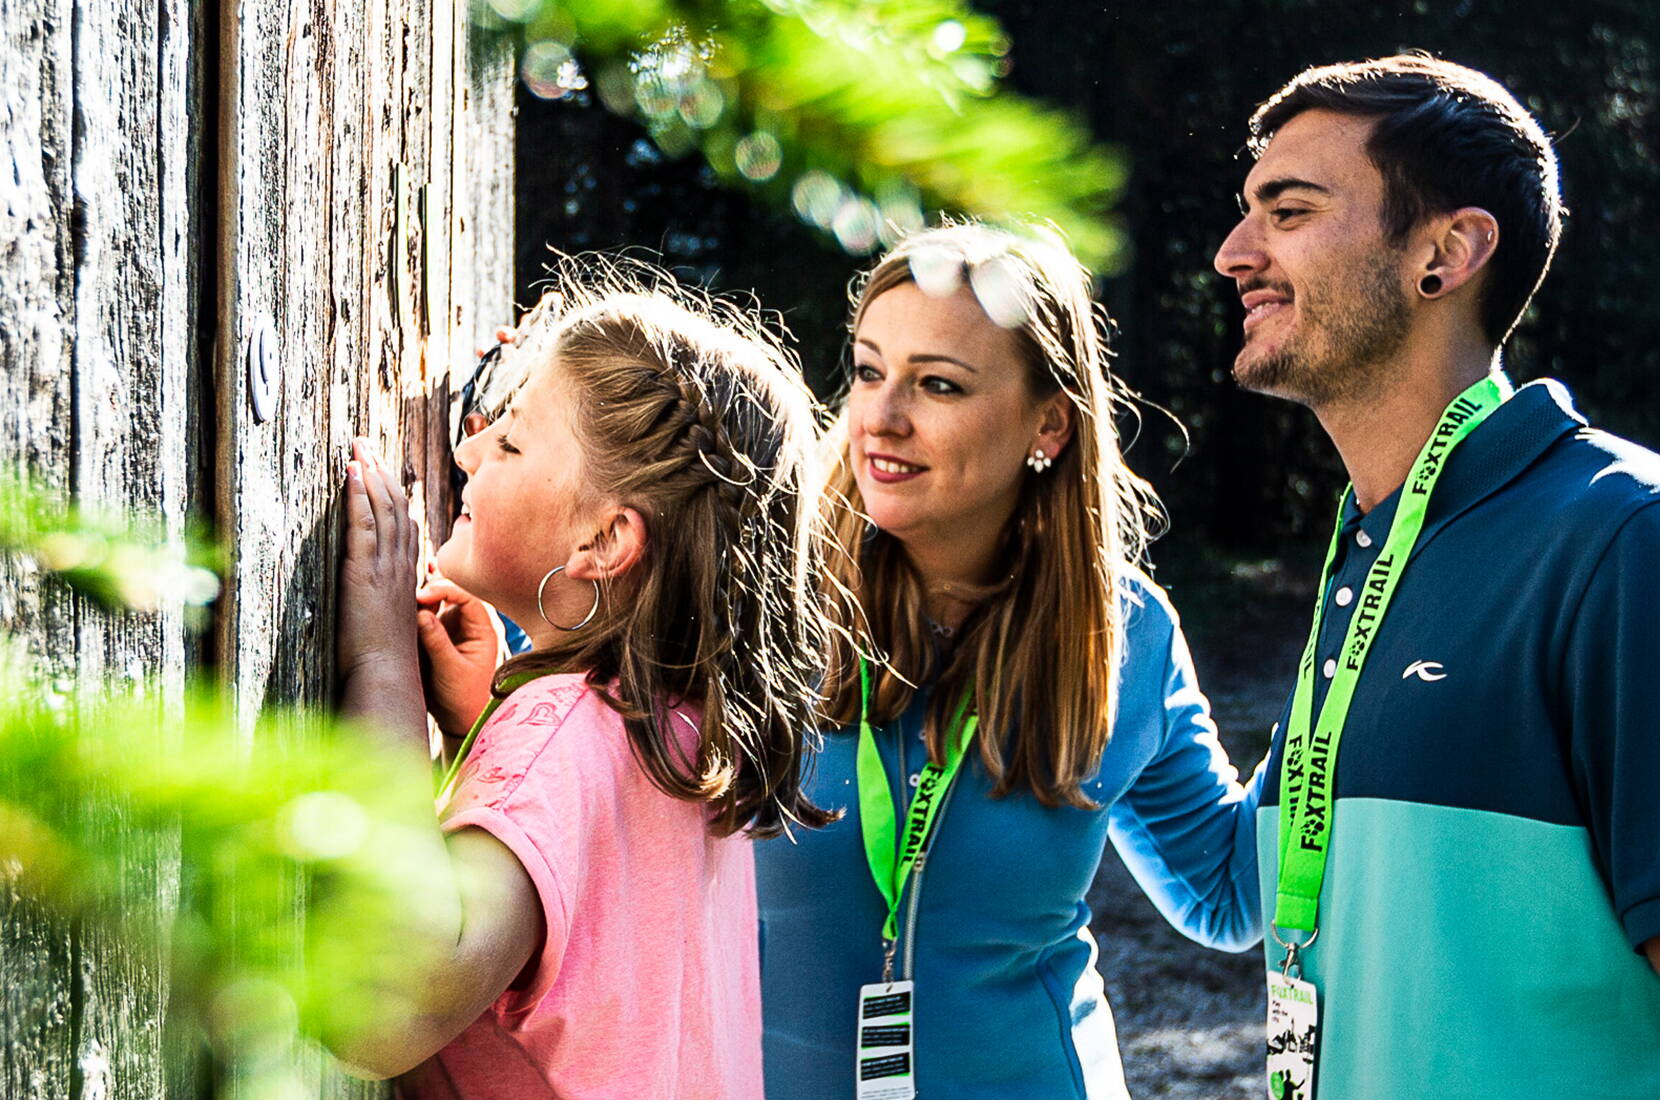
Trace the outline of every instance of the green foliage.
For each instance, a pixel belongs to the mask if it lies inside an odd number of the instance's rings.
[[[19,479],[0,474],[0,554],[27,560],[107,608],[154,611],[172,602],[197,618],[219,593],[215,555],[198,533],[180,542],[162,538],[159,524],[100,515],[82,510],[32,488]]]
[[[419,965],[420,932],[440,916],[448,872],[430,857],[434,827],[430,774],[389,764],[398,757],[365,751],[371,736],[296,714],[271,714],[246,724],[210,689],[198,686],[177,704],[139,693],[98,700],[53,699],[28,682],[14,659],[0,669],[0,863],[10,886],[64,916],[110,924],[129,943],[161,935],[171,944],[175,995],[171,1009],[214,1049],[227,1073],[246,1082],[290,1073],[294,1046],[304,1038],[337,1037],[381,1010],[396,986],[388,979]],[[149,880],[129,872],[177,850],[188,887],[177,913],[164,912]]]
[[[857,255],[871,252],[924,221],[924,210],[941,209],[997,219],[1051,220],[1087,263],[1112,270],[1122,262],[1120,237],[1106,216],[1126,176],[1121,160],[1097,146],[1073,116],[1001,89],[1010,44],[997,23],[958,0],[737,0],[717,4],[686,0],[493,0],[478,5],[482,18],[522,34],[524,84],[543,98],[564,98],[589,88],[588,68],[599,97],[611,110],[642,121],[660,148],[674,157],[698,148],[719,177],[732,185],[751,185]]]
[[[62,919],[107,926],[122,943],[164,945],[174,973],[169,1013],[182,1033],[211,1049],[222,1077],[236,1089],[278,1095],[298,1084],[296,1050],[313,1041],[343,1038],[388,1010],[387,999],[410,995],[405,975],[421,972],[423,950],[435,950],[457,895],[436,834],[430,772],[401,754],[375,751],[375,734],[315,714],[269,709],[256,719],[239,711],[213,686],[198,683],[179,696],[139,682],[116,693],[68,695],[40,682],[29,658],[11,641],[0,638],[0,886],[37,902]],[[86,520],[60,503],[13,480],[0,489],[0,559],[30,559],[83,593],[137,612],[179,600],[200,606],[216,588],[216,578],[174,546],[136,537],[145,526]],[[148,869],[166,863],[177,852],[183,887],[176,911],[158,894]]]

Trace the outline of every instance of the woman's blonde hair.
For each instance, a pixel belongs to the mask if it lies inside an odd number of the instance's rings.
[[[513,355],[521,372],[552,369],[572,394],[586,486],[639,510],[649,531],[646,552],[634,569],[602,587],[599,611],[585,627],[503,664],[493,685],[498,695],[525,673],[578,670],[624,718],[633,754],[653,783],[675,798],[712,804],[711,832],[725,836],[747,826],[757,835],[773,835],[795,821],[813,827],[829,821],[801,792],[802,743],[811,723],[827,632],[815,591],[822,561],[815,403],[782,339],[749,310],[695,293],[649,265],[603,257],[566,257],[554,273],[555,286],[525,318]],[[672,706],[689,700],[703,710],[695,756],[688,755],[673,728]]]
[[[970,684],[979,716],[978,752],[999,797],[1024,784],[1046,805],[1094,806],[1080,785],[1095,772],[1111,732],[1125,631],[1120,601],[1124,571],[1143,557],[1149,520],[1161,514],[1151,488],[1123,465],[1114,422],[1120,395],[1109,373],[1105,315],[1092,301],[1090,276],[1065,246],[1041,229],[1013,232],[978,224],[952,224],[916,233],[885,255],[854,289],[851,329],[856,333],[869,303],[893,287],[910,281],[939,296],[968,285],[989,317],[1016,333],[1031,394],[1039,400],[1064,392],[1076,413],[1073,438],[1045,472],[1028,472],[1018,505],[1003,535],[998,577],[960,629],[956,647],[939,663],[925,615],[924,586],[898,541],[868,521],[849,458],[845,411],[832,428],[831,499],[842,498],[831,514],[835,537],[827,579],[833,607],[857,607],[838,632],[825,689],[828,722],[841,727],[859,719],[858,649],[883,659],[873,663],[872,720],[890,722],[909,706],[918,685],[933,682],[925,731],[930,758],[940,761],[948,718]]]

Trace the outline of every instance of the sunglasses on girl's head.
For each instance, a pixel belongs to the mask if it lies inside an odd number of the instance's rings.
[[[494,373],[502,358],[503,344],[497,343],[484,352],[468,380],[462,387],[451,407],[451,449],[458,448],[470,433],[465,429],[468,417],[475,414],[483,415],[488,419],[493,419],[499,410],[484,407],[486,397],[493,392]]]
[[[496,407],[487,407],[486,403],[494,392],[495,375],[502,361],[503,344],[497,343],[484,352],[471,375],[452,402],[451,411],[450,438],[452,453],[471,435],[467,428],[468,418],[476,414],[491,420],[501,411]],[[467,479],[460,467],[452,462],[450,468],[451,497],[458,502]]]

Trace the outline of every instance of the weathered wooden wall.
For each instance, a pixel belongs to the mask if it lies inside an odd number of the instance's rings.
[[[138,0],[120,5],[62,0],[23,0],[0,7],[4,72],[0,121],[8,162],[0,170],[0,462],[94,504],[142,508],[179,536],[191,501],[190,448],[197,422],[189,400],[195,381],[194,179],[197,24],[187,0]],[[7,1097],[155,1097],[165,1090],[162,1023],[166,1004],[165,960],[93,932],[70,936],[55,930],[13,897],[0,899],[1,1094]],[[5,627],[37,653],[45,691],[91,690],[105,678],[150,678],[160,706],[176,705],[183,687],[188,642],[177,606],[145,619],[114,618],[14,573],[0,578]],[[170,904],[178,889],[177,859],[145,853],[124,870],[136,887]]]
[[[218,515],[233,552],[234,579],[222,618],[222,667],[242,698],[324,701],[329,689],[330,591],[335,549],[332,509],[352,434],[367,433],[403,460],[434,528],[447,524],[446,502],[433,494],[448,482],[448,372],[471,370],[475,342],[508,317],[511,289],[511,60],[504,45],[483,43],[454,2],[349,0],[327,5],[248,0],[222,26],[220,124],[217,385]],[[263,324],[272,332],[273,418],[259,422],[249,390],[247,346]]]
[[[47,690],[70,691],[110,676],[155,682],[160,706],[176,705],[188,670],[209,661],[235,693],[249,722],[266,702],[326,703],[330,694],[335,492],[352,434],[371,434],[429,487],[421,498],[432,527],[444,529],[449,371],[470,369],[474,343],[508,315],[512,274],[512,61],[506,42],[486,42],[468,21],[466,0],[253,0],[204,5],[188,0],[6,0],[0,7],[0,304],[0,464],[87,500],[157,513],[176,535],[191,512],[210,519],[229,553],[230,570],[212,638],[193,641],[175,607],[157,618],[116,620],[57,593],[23,569],[0,564],[0,628],[31,647]],[[0,1097],[158,1097],[191,1082],[166,1079],[166,960],[87,934],[57,932],[16,898],[0,893]],[[271,419],[255,417],[245,353],[259,326],[270,326]],[[167,900],[178,895],[178,860],[134,861],[133,880]],[[316,1067],[320,1095],[373,1092]]]

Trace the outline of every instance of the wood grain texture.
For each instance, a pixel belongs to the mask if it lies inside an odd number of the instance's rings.
[[[181,539],[185,522],[189,395],[192,243],[179,227],[188,216],[189,83],[179,54],[189,48],[190,27],[175,4],[164,12],[162,0],[138,0],[116,7],[97,0],[77,0],[75,17],[73,171],[77,210],[74,378],[74,485],[82,504],[134,513],[170,539]],[[75,972],[74,1084],[77,1095],[139,1100],[165,1091],[162,1027],[167,991],[167,967],[159,946],[164,937],[107,934],[94,920],[78,938]],[[95,697],[108,682],[141,685],[157,710],[157,752],[164,749],[165,711],[182,705],[186,635],[178,602],[156,615],[112,615],[83,603],[77,616],[76,662],[83,693]],[[177,902],[178,851],[132,850],[125,842],[120,814],[112,812],[103,821],[103,847],[120,854],[124,894],[156,897],[166,915]]]
[[[407,5],[389,0],[246,0],[224,20],[218,54],[223,86],[217,288],[221,333],[214,359],[218,408],[216,510],[230,557],[231,588],[217,629],[221,674],[236,693],[246,732],[258,711],[271,704],[328,705],[333,692],[332,640],[339,490],[352,436],[367,435],[400,469],[427,530],[448,533],[448,430],[452,347],[468,349],[461,369],[470,370],[474,333],[457,330],[482,314],[505,319],[511,276],[511,201],[501,202],[499,187],[511,192],[511,64],[500,61],[480,73],[462,62],[470,34],[465,5],[432,0]],[[489,213],[462,232],[456,224],[474,200],[457,196],[461,151],[479,147],[473,121],[498,108],[487,124],[508,154],[491,168],[501,177]],[[256,423],[248,401],[245,355],[249,337],[263,320],[277,332],[282,366],[273,419]],[[348,1081],[324,1064],[304,1067],[322,1096],[383,1096],[385,1087]],[[467,303],[458,313],[453,271],[489,267],[487,277],[466,276]],[[489,104],[456,117],[461,102]],[[461,95],[458,82],[478,82]]]
[[[24,472],[49,489],[69,491],[73,432],[74,223],[72,160],[72,11],[68,0],[22,0],[0,7],[0,44],[6,77],[0,84],[0,140],[7,162],[0,166],[0,470]],[[0,1096],[68,1098],[73,1070],[73,948],[67,933],[47,920],[0,879]],[[70,600],[26,565],[0,561],[0,627],[40,673],[43,690],[63,694],[73,689],[74,609]]]
[[[95,508],[138,511],[170,538],[182,534],[188,496],[189,408],[194,347],[191,149],[191,20],[183,0],[153,0],[124,9],[68,0],[6,8],[4,122],[11,171],[4,209],[8,249],[0,279],[0,418],[5,424],[0,462]],[[97,921],[73,938],[9,898],[0,903],[0,1036],[4,1095],[150,1097],[165,1090],[161,1035],[166,999],[165,964],[152,936],[149,948],[96,931]],[[176,707],[182,699],[186,639],[178,604],[153,617],[111,616],[11,566],[0,578],[0,614],[6,633],[36,653],[45,691],[96,693],[105,682],[142,684],[158,708]],[[127,858],[121,869],[129,887],[171,909],[177,894],[177,851],[125,851],[118,814],[107,818],[107,845]]]
[[[0,143],[7,153],[0,188],[0,465],[92,502],[148,513],[169,537],[179,537],[193,508],[211,513],[227,550],[228,574],[211,648],[190,640],[177,605],[150,619],[114,618],[71,599],[22,566],[0,564],[0,628],[24,645],[49,691],[89,690],[106,679],[143,681],[160,713],[179,706],[186,672],[207,653],[239,703],[241,738],[270,703],[330,703],[337,488],[352,435],[368,434],[402,462],[430,531],[448,531],[448,398],[452,374],[471,370],[473,346],[508,315],[512,270],[512,63],[506,42],[487,42],[467,20],[467,5],[437,0],[241,0],[208,14],[192,0],[9,0],[0,10]],[[154,1097],[200,1084],[167,1062],[165,957],[92,931],[70,938],[0,885],[0,1097]],[[246,344],[261,323],[276,333],[275,416],[261,423],[250,408]],[[128,852],[128,885],[171,906],[179,893],[178,854]],[[316,1060],[301,1069],[319,1096],[383,1096],[386,1087],[350,1082]],[[198,332],[201,295],[212,305],[210,357]],[[121,819],[110,816],[109,843],[120,850]]]

